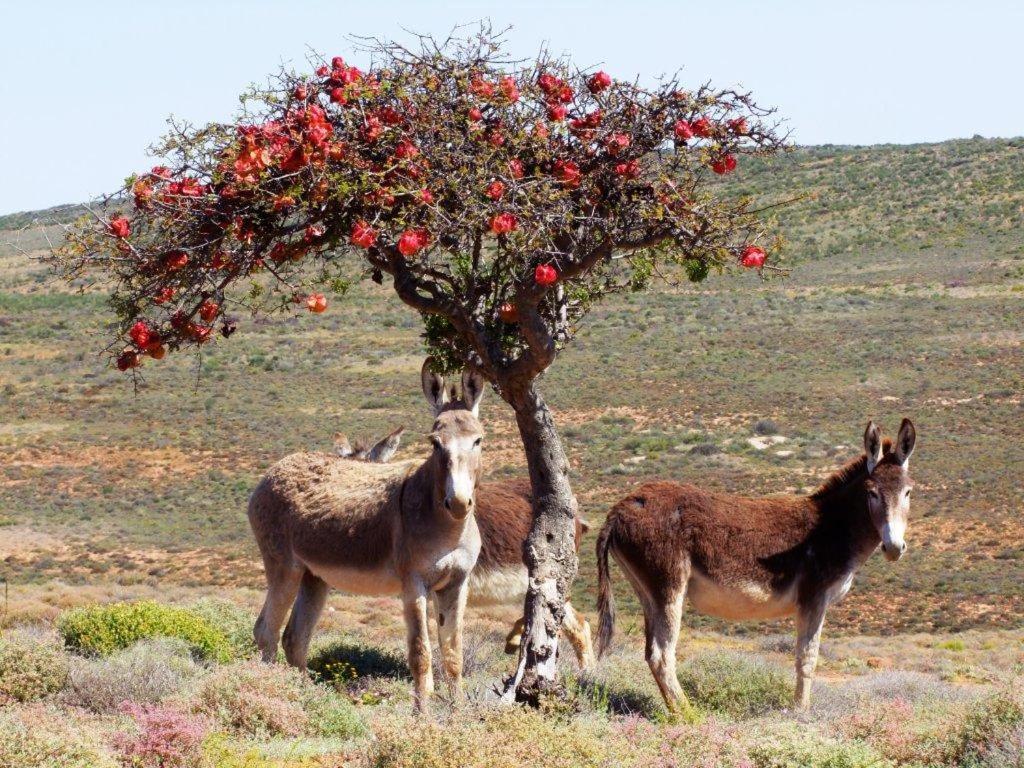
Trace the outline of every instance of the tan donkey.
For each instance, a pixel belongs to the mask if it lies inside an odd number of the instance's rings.
[[[731,620],[769,619],[795,615],[797,627],[795,704],[806,708],[817,662],[822,625],[828,607],[849,592],[856,571],[880,545],[888,560],[898,560],[907,549],[904,538],[913,483],[907,466],[917,438],[913,424],[904,418],[895,445],[882,440],[880,428],[869,422],[864,437],[865,454],[834,473],[813,495],[752,498],[708,492],[691,485],[655,481],[640,486],[612,509],[597,541],[600,622],[598,656],[608,648],[615,624],[608,561],[611,552],[637,593],[644,611],[647,661],[670,711],[686,711],[689,705],[676,677],[676,647],[685,599],[699,612]]]
[[[296,453],[274,465],[253,492],[249,505],[249,519],[264,561],[268,592],[253,634],[266,662],[274,662],[282,624],[291,608],[283,642],[287,662],[304,669],[311,637],[331,587],[361,595],[402,595],[408,638],[408,661],[414,680],[414,707],[425,711],[433,686],[426,602],[433,596],[438,609],[437,626],[443,666],[455,693],[461,689],[463,619],[470,575],[481,547],[474,511],[481,468],[482,427],[477,415],[484,387],[484,379],[467,371],[462,375],[462,399],[451,400],[442,378],[431,372],[425,362],[421,375],[423,389],[436,417],[430,437],[434,453],[424,462],[403,462],[390,465],[353,461],[328,453]]]
[[[476,517],[481,539],[481,549],[476,565],[471,573],[468,602],[472,606],[522,603],[526,593],[528,574],[523,558],[523,547],[532,523],[531,487],[527,479],[484,482],[478,487]],[[399,446],[403,428],[399,428],[372,446],[357,444],[354,448],[343,434],[335,434],[335,449],[338,455],[357,460],[386,463],[393,457]],[[589,670],[595,665],[589,622],[566,603],[563,629],[582,669]],[[506,654],[518,653],[524,620],[520,617],[506,639]],[[576,546],[578,551],[582,535],[590,528],[583,519],[577,516],[575,523]]]

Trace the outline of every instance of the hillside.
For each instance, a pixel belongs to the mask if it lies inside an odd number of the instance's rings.
[[[772,167],[754,163],[731,183],[773,202],[811,189],[818,197],[780,211],[780,223],[791,244],[792,276],[762,285],[749,273],[615,300],[593,313],[576,343],[544,380],[570,452],[585,513],[595,521],[631,484],[652,476],[669,476],[747,492],[778,492],[811,487],[856,451],[868,416],[893,431],[904,414],[914,417],[921,433],[910,557],[896,567],[872,561],[833,626],[878,631],[1014,626],[1024,618],[1024,541],[1018,519],[1024,447],[1022,423],[1024,244],[1016,230],[1024,219],[1024,140],[961,140],[931,146],[799,149]],[[291,450],[328,446],[335,430],[368,437],[403,423],[410,427],[402,456],[419,454],[428,419],[416,381],[420,352],[418,320],[385,289],[364,285],[325,314],[245,324],[236,338],[208,349],[201,362],[184,356],[147,369],[138,393],[99,355],[107,316],[100,294],[70,294],[28,257],[46,245],[40,230],[9,229],[0,239],[0,352],[0,577],[14,584],[167,584],[260,587],[261,576],[243,513],[246,495],[265,466]],[[489,431],[486,470],[497,477],[522,471],[522,458],[508,410],[490,396],[483,408]],[[788,443],[761,452],[748,444],[756,423],[769,420]],[[576,593],[580,606],[592,605],[593,556],[588,540]],[[867,610],[883,599],[895,607],[890,614]],[[21,213],[4,221],[17,227],[34,216]]]

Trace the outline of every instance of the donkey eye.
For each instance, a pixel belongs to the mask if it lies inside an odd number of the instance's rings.
[[[442,444],[438,438],[431,438],[431,442],[432,444],[433,450],[438,451],[442,451]]]
[[[473,446],[475,448],[480,447],[483,438],[479,437],[474,441]]]

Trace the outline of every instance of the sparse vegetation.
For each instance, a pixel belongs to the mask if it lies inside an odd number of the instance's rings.
[[[822,664],[809,713],[791,714],[792,624],[726,625],[686,612],[679,666],[687,677],[723,653],[775,671],[767,688],[743,673],[724,705],[698,699],[701,723],[669,723],[643,658],[642,628],[630,590],[620,591],[621,646],[589,677],[576,677],[576,700],[544,716],[490,708],[491,687],[511,667],[500,646],[516,609],[469,609],[467,644],[484,643],[467,678],[470,703],[452,711],[442,693],[433,723],[410,719],[399,604],[389,599],[332,597],[310,661],[321,684],[247,663],[195,662],[187,642],[155,638],[98,656],[70,654],[53,640],[58,615],[99,602],[153,600],[196,617],[232,659],[247,657],[263,576],[242,513],[254,481],[271,462],[296,449],[330,448],[333,431],[369,437],[403,423],[410,429],[400,459],[426,450],[415,436],[427,428],[415,379],[421,360],[416,320],[373,284],[350,291],[344,311],[261,325],[204,354],[200,395],[192,361],[167,359],[160,379],[142,381],[137,395],[89,352],[107,313],[99,296],[56,290],[35,263],[0,244],[0,576],[11,585],[1,616],[0,662],[0,685],[32,692],[22,700],[0,693],[0,768],[115,768],[114,733],[133,731],[121,701],[156,705],[210,721],[202,768],[306,768],[347,764],[365,768],[464,756],[467,765],[550,764],[747,768],[823,766],[1021,768],[1020,680],[1024,667],[1024,541],[1019,528],[1019,466],[1024,465],[1019,314],[1024,281],[1024,250],[1019,239],[1022,142],[1018,139],[904,147],[800,149],[756,184],[779,200],[811,181],[829,194],[780,211],[780,228],[792,242],[793,277],[753,289],[743,276],[616,299],[595,310],[545,385],[563,430],[583,513],[594,524],[629,485],[661,475],[752,495],[810,488],[853,452],[864,421],[911,415],[929,438],[914,457],[916,480],[907,556],[895,567],[869,560],[849,597],[830,614]],[[490,477],[522,475],[524,465],[511,418],[498,407],[488,410],[486,467]],[[279,698],[301,726],[247,731],[231,722],[260,722],[230,686],[244,679],[265,701]],[[581,611],[593,611],[593,533],[584,538],[574,600]],[[788,441],[759,452],[747,444],[759,420],[771,420]],[[46,245],[38,231],[0,233],[32,253]],[[318,735],[312,718],[334,723],[332,737]],[[223,718],[208,713],[208,701],[223,702]]]

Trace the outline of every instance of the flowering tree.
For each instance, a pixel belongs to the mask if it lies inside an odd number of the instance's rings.
[[[537,382],[592,305],[611,292],[642,289],[664,264],[681,266],[692,280],[702,280],[710,271],[739,265],[765,270],[764,232],[748,200],[723,199],[711,180],[736,169],[743,155],[776,153],[784,142],[749,95],[705,86],[690,92],[672,78],[651,89],[601,72],[582,72],[545,54],[525,63],[507,59],[500,36],[485,28],[469,39],[421,40],[417,49],[376,41],[363,46],[373,64],[364,72],[340,58],[315,63],[312,75],[281,73],[266,87],[248,93],[236,123],[176,128],[157,150],[167,163],[135,178],[95,216],[72,227],[53,259],[68,279],[97,271],[114,283],[112,303],[122,324],[114,352],[119,369],[134,371],[147,357],[159,360],[167,351],[200,346],[237,329],[229,309],[286,310],[297,303],[314,313],[326,310],[325,286],[338,294],[359,277],[391,281],[400,299],[422,315],[427,349],[445,370],[469,365],[488,379],[515,412],[532,480],[535,520],[525,551],[530,573],[522,656],[509,689],[526,698],[553,680],[563,605],[578,565],[572,535],[575,507],[565,454]]]

